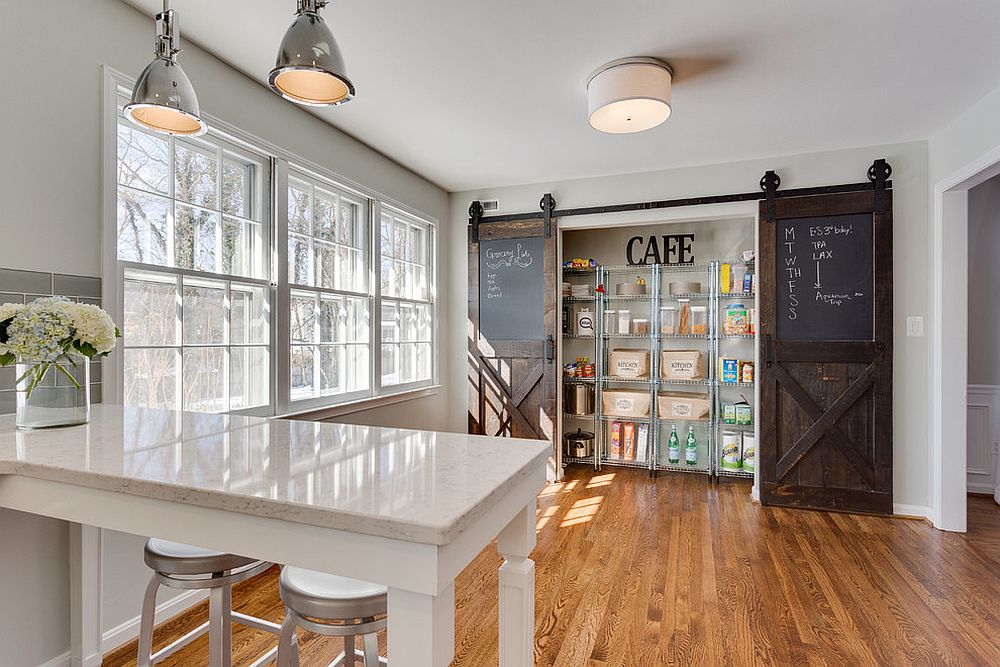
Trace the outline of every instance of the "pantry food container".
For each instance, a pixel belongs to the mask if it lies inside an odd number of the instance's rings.
[[[615,287],[615,294],[621,296],[641,296],[647,294],[647,286],[645,283],[627,282],[625,283],[617,283]]]
[[[564,456],[578,458],[584,458],[589,457],[593,454],[594,438],[594,433],[582,431],[579,427],[576,432],[569,432],[564,434],[563,439],[563,452]]]
[[[701,293],[701,282],[679,281],[674,282],[670,282],[668,286],[668,291],[670,295],[689,294],[697,294]]]
[[[707,393],[691,392],[665,392],[658,395],[657,400],[658,416],[662,418],[684,420],[707,420],[709,416],[710,403]]]
[[[606,309],[604,312],[604,325],[603,329],[605,334],[613,334],[617,332],[617,327],[618,319],[617,310],[611,309]]]
[[[635,335],[648,335],[650,332],[650,324],[648,319],[637,318],[632,321],[631,328],[631,333]]]
[[[648,350],[632,349],[614,349],[610,352],[608,374],[612,377],[626,379],[644,379],[650,376],[650,354]]]
[[[618,311],[618,326],[615,333],[622,334],[628,334],[630,330],[631,315],[631,311],[622,309]]]
[[[703,380],[705,374],[703,355],[699,350],[662,350],[661,355],[660,374],[662,379],[677,380]]]
[[[676,306],[661,306],[659,311],[660,315],[660,333],[671,335],[677,334],[677,310]]]
[[[690,333],[693,335],[707,335],[708,331],[708,319],[707,306],[692,306],[690,310]]]
[[[650,416],[651,398],[649,392],[629,390],[605,389],[602,393],[602,408],[605,415],[619,417],[644,418]]]
[[[564,411],[569,414],[574,415],[590,415],[594,414],[595,400],[594,386],[590,384],[578,383],[564,384]]]
[[[576,320],[575,335],[595,335],[595,329],[594,313],[587,307],[583,307],[576,312]]]

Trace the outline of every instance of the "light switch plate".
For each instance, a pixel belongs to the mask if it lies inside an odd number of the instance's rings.
[[[908,337],[923,337],[924,333],[924,318],[919,316],[911,316],[906,318],[906,331]]]

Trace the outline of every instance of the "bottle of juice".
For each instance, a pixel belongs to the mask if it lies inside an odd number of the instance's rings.
[[[676,424],[673,424],[670,436],[668,442],[668,463],[673,464],[678,464],[680,460],[680,444],[676,429]]]
[[[689,426],[689,429],[685,446],[685,463],[692,466],[697,464],[697,444],[694,432],[693,426]]]

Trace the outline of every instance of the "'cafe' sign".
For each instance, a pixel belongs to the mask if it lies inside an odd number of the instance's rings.
[[[626,246],[626,257],[629,265],[661,264],[676,265],[695,264],[693,245],[695,237],[693,233],[682,234],[639,236],[634,236],[629,239]]]

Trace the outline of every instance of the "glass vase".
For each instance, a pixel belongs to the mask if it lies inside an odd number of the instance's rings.
[[[90,370],[88,357],[75,357],[63,358],[56,362],[42,362],[31,360],[19,359],[16,365],[16,424],[18,428],[33,429],[84,424],[90,421]]]

